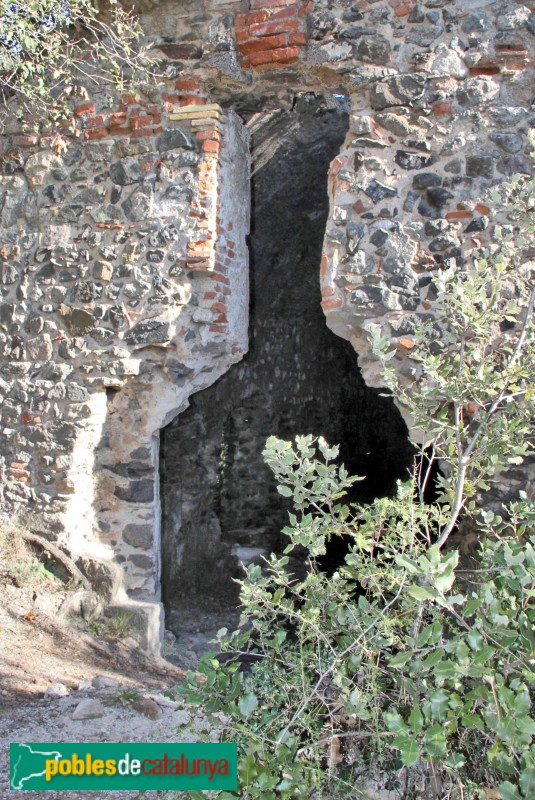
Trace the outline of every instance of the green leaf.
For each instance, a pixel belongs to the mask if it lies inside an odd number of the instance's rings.
[[[396,737],[393,742],[393,746],[400,750],[401,760],[404,766],[411,766],[419,757],[420,753],[420,749],[417,742],[415,740],[406,736],[404,737]]]
[[[508,781],[506,781],[499,784],[498,788],[503,799],[504,800],[522,800],[520,795],[517,789],[513,784]]]
[[[458,671],[458,667],[456,663],[450,660],[443,660],[436,664],[433,671],[436,677],[440,680],[444,680],[455,677]]]
[[[423,662],[423,666],[427,669],[431,668],[438,664],[442,659],[445,653],[444,649],[438,648],[427,656]]]
[[[258,697],[253,693],[251,692],[239,698],[238,705],[239,709],[243,717],[248,718],[258,707]]]
[[[467,639],[468,643],[472,650],[479,650],[483,643],[484,639],[480,631],[474,628],[467,634]]]
[[[420,570],[416,562],[403,554],[397,554],[395,557],[395,561],[397,565],[407,570],[411,574],[419,574]]]
[[[412,650],[407,652],[401,652],[390,658],[389,662],[389,666],[397,668],[403,666],[411,659],[413,655]]]
[[[531,798],[535,797],[535,767],[529,767],[521,771],[519,780],[519,784],[526,798]]]
[[[393,712],[384,712],[383,716],[387,727],[388,731],[395,733],[404,733],[409,729],[400,714],[396,711]]]
[[[413,585],[409,587],[408,592],[410,596],[419,601],[435,600],[438,594],[434,591],[417,585]]]
[[[288,487],[284,485],[277,485],[277,490],[279,494],[285,497],[291,497],[293,493],[291,489]]]
[[[457,770],[465,764],[465,760],[464,756],[460,753],[453,753],[447,757],[444,762],[447,766],[455,770]]]
[[[423,721],[423,717],[419,708],[415,706],[411,711],[408,721],[411,728],[414,733],[418,733],[422,729]]]
[[[439,718],[448,710],[449,700],[449,693],[443,689],[439,689],[429,695],[429,699],[431,714],[433,718]]]

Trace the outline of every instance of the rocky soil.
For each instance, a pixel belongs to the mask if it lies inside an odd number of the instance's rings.
[[[97,620],[91,624],[60,620],[57,611],[67,592],[62,584],[50,580],[36,562],[22,552],[8,562],[0,555],[0,800],[108,800],[116,796],[126,800],[135,800],[137,792],[60,792],[56,798],[54,791],[34,792],[9,791],[9,742],[144,741],[164,742],[168,741],[191,742],[206,734],[216,740],[222,720],[212,719],[174,699],[172,689],[184,679],[184,668],[165,660],[148,659],[126,631],[113,630]],[[171,637],[165,651],[176,661],[179,657],[175,639]],[[156,793],[145,793],[142,800],[155,800]]]

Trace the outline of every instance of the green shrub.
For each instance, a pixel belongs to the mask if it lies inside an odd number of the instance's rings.
[[[208,654],[180,691],[189,701],[202,704],[208,711],[224,711],[230,720],[223,736],[239,744],[239,791],[213,795],[256,799],[375,797],[379,789],[392,789],[400,798],[486,798],[485,787],[498,787],[502,800],[526,800],[535,796],[535,723],[530,715],[534,674],[535,505],[524,492],[498,510],[480,499],[510,466],[521,464],[531,449],[535,376],[532,269],[523,259],[533,228],[529,215],[534,179],[515,179],[506,192],[509,213],[525,221],[522,230],[496,229],[495,243],[462,272],[444,271],[437,279],[437,317],[414,332],[414,380],[403,384],[396,369],[396,347],[371,330],[373,349],[383,365],[386,385],[411,418],[417,442],[441,463],[440,502],[428,505],[423,498],[428,472],[417,467],[411,480],[399,484],[396,497],[379,499],[369,506],[350,508],[342,499],[354,480],[336,461],[337,449],[311,437],[298,437],[294,445],[270,437],[263,456],[278,480],[280,494],[294,501],[283,554],[272,554],[264,568],[251,564],[241,582],[242,623],[238,632],[220,632],[221,655]],[[459,569],[459,554],[450,542],[461,515],[472,516],[481,533],[478,562],[468,572]],[[325,575],[317,565],[331,537],[343,536],[349,545],[344,564],[332,576]],[[305,577],[292,574],[290,556],[297,545],[309,552]]]

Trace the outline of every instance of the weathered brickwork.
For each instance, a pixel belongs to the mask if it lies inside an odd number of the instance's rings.
[[[493,235],[495,220],[485,196],[489,187],[513,173],[530,170],[526,131],[534,124],[532,59],[535,41],[535,4],[504,0],[429,0],[417,3],[398,0],[271,0],[203,1],[143,0],[137,4],[147,36],[164,62],[165,80],[160,86],[123,98],[109,98],[102,88],[72,110],[79,132],[62,147],[50,135],[34,136],[8,124],[1,143],[0,354],[0,500],[7,513],[29,510],[76,553],[120,565],[123,587],[115,596],[159,600],[158,431],[186,406],[190,395],[222,375],[247,349],[248,140],[244,121],[252,125],[280,109],[291,109],[299,92],[345,97],[350,105],[350,131],[329,172],[330,211],[319,273],[327,325],[354,345],[367,383],[381,385],[375,362],[368,350],[367,331],[375,324],[397,345],[400,379],[411,380],[411,337],[415,320],[435,310],[433,277],[444,265],[461,265],[469,250]],[[260,157],[276,158],[280,142],[273,141]]]
[[[308,13],[312,10],[313,3],[308,0],[292,3],[281,0],[251,0],[251,8],[255,10],[237,17],[235,23],[235,32],[238,51],[242,57],[241,66],[245,68],[271,68],[275,66],[294,63],[299,59],[303,47],[307,42],[306,26]]]

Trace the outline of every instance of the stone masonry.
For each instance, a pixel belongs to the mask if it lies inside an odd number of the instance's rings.
[[[507,175],[530,170],[526,131],[534,124],[532,58],[535,41],[534,2],[477,0],[355,0],[273,0],[203,1],[143,0],[137,3],[146,35],[163,64],[165,82],[120,98],[100,88],[72,109],[78,133],[63,140],[23,133],[18,124],[8,122],[1,138],[0,198],[0,505],[5,514],[32,515],[32,525],[66,545],[90,574],[110,574],[108,600],[136,607],[152,619],[146,646],[158,648],[160,575],[158,444],[160,429],[187,407],[189,397],[224,374],[247,351],[249,190],[249,128],[257,129],[279,109],[291,109],[300,93],[348,98],[351,128],[329,171],[330,210],[318,272],[328,326],[355,346],[364,379],[374,387],[381,383],[366,337],[371,324],[380,326],[396,345],[400,379],[411,379],[411,335],[416,318],[434,311],[433,277],[444,265],[462,265],[467,252],[492,236],[495,220],[484,193]],[[262,153],[251,152],[251,160],[277,158],[277,136]]]

